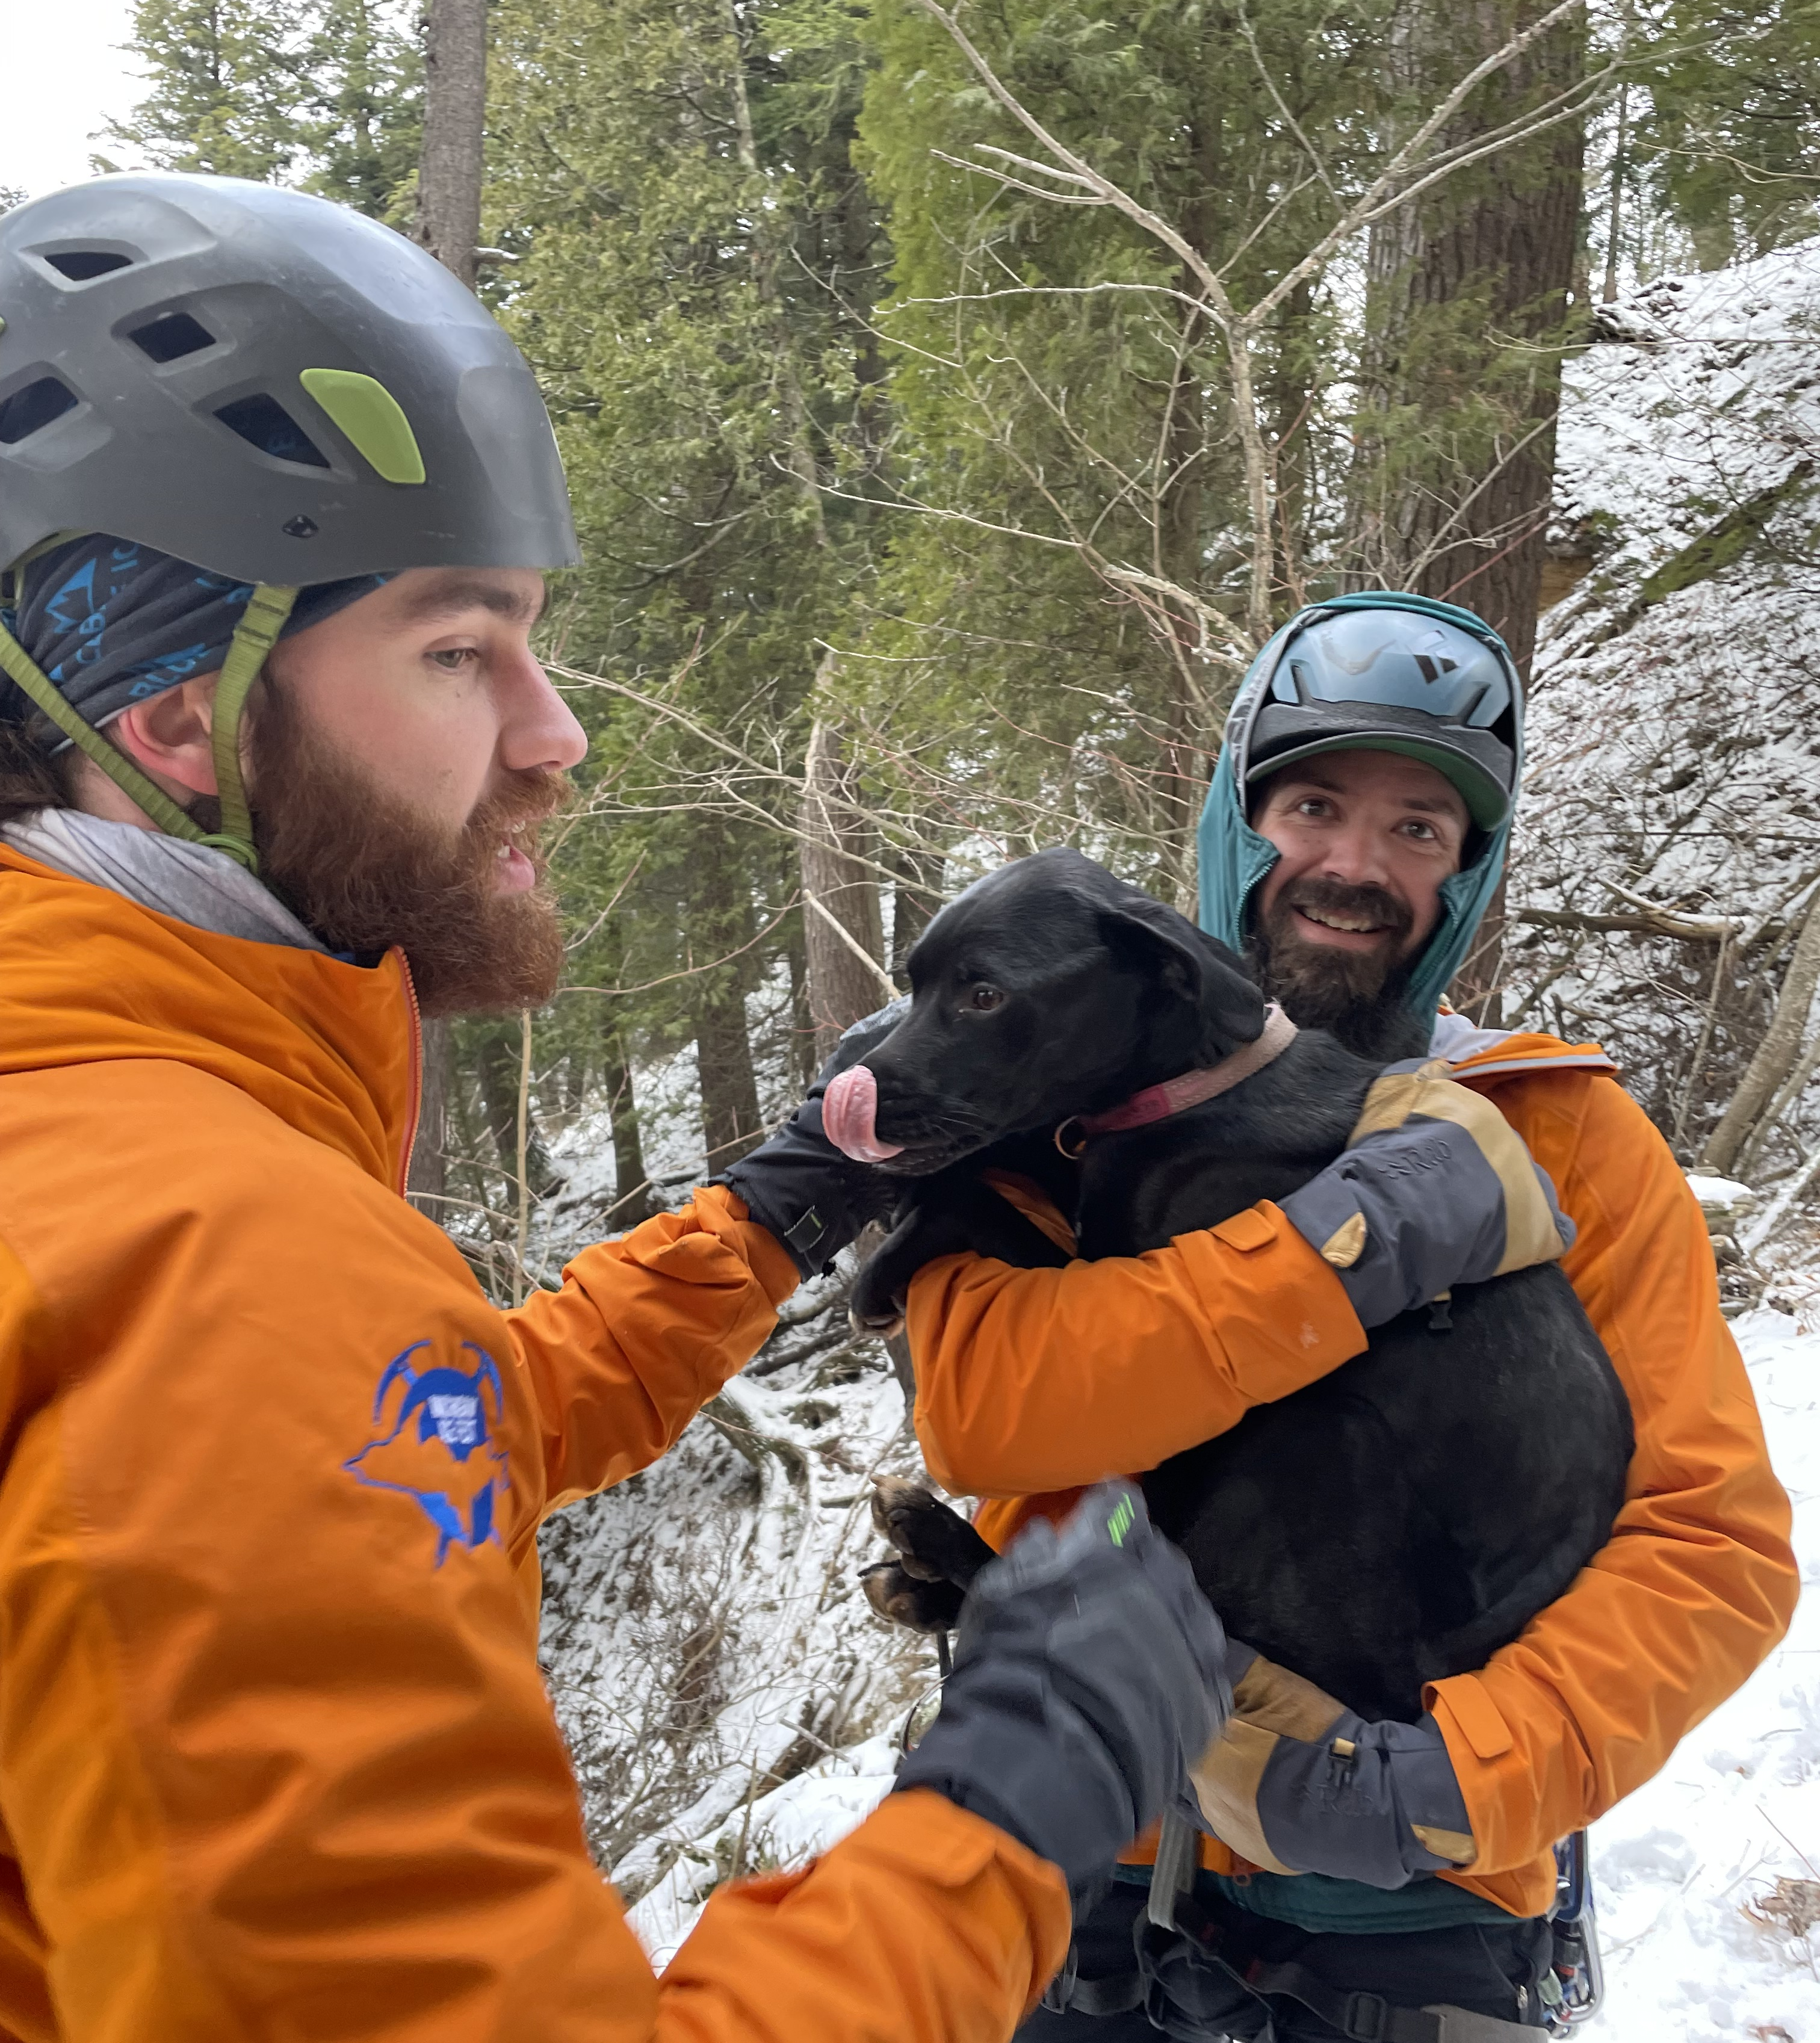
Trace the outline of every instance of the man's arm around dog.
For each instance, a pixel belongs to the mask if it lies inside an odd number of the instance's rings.
[[[1749,1673],[1785,1631],[1798,1591],[1786,1497],[1773,1475],[1738,1351],[1722,1319],[1700,1212],[1661,1137],[1611,1077],[1565,1066],[1480,1079],[1554,1183],[1580,1236],[1563,1263],[1630,1395],[1638,1436],[1626,1501],[1610,1542],[1569,1591],[1480,1673],[1439,1683],[1430,1695],[1470,1813],[1476,1858],[1459,1880],[1519,1914],[1540,1913],[1553,1891],[1548,1846],[1603,1812],[1658,1770],[1680,1739]],[[1142,1258],[1030,1272],[962,1258],[931,1265],[916,1281],[908,1304],[919,1368],[918,1425],[931,1469],[950,1486],[997,1497],[1062,1492],[1115,1467],[1146,1469],[1334,1366],[1365,1345],[1362,1331],[1346,1339],[1340,1282],[1268,1204],[1216,1230]],[[1031,1506],[988,1504],[980,1528],[996,1544]],[[1515,1038],[1495,1060],[1566,1052],[1548,1038]],[[1234,1226],[1249,1224],[1250,1248],[1232,1241]]]

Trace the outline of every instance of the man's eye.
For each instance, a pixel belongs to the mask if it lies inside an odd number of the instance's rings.
[[[1000,989],[989,984],[978,984],[973,987],[968,998],[968,1005],[975,1012],[990,1012],[1001,1006],[1006,996]]]
[[[470,647],[436,650],[428,656],[436,664],[447,672],[457,673],[479,657],[478,649]]]
[[[1412,819],[1405,824],[1405,830],[1409,835],[1424,840],[1432,840],[1436,834],[1432,826],[1424,822]]]

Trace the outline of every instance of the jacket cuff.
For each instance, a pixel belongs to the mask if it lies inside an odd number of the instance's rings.
[[[765,1227],[751,1218],[747,1204],[728,1186],[716,1184],[698,1188],[693,1194],[691,1209],[700,1228],[724,1242],[743,1259],[775,1308],[796,1290],[801,1280],[790,1254]]]

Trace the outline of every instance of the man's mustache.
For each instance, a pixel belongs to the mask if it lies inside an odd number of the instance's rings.
[[[502,839],[512,841],[528,856],[539,859],[541,826],[570,803],[575,792],[573,784],[565,773],[539,769],[516,769],[498,790],[482,799],[470,815],[463,833],[467,840],[491,855]]]
[[[1353,884],[1310,876],[1286,884],[1275,905],[1279,927],[1288,926],[1288,911],[1300,908],[1325,918],[1363,924],[1386,930],[1400,940],[1407,936],[1414,922],[1411,909],[1384,888],[1369,884]]]

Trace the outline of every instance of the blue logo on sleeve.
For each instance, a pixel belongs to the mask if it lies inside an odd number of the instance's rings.
[[[503,1389],[499,1370],[491,1356],[471,1341],[461,1343],[464,1351],[478,1360],[471,1372],[443,1365],[415,1370],[409,1358],[432,1345],[427,1340],[413,1343],[386,1365],[375,1393],[373,1422],[377,1436],[343,1465],[362,1485],[405,1493],[415,1500],[438,1532],[436,1565],[440,1567],[451,1543],[474,1548],[500,1538],[496,1519],[508,1484],[506,1455],[494,1438],[502,1416]],[[386,1416],[390,1404],[397,1407],[388,1426]]]

